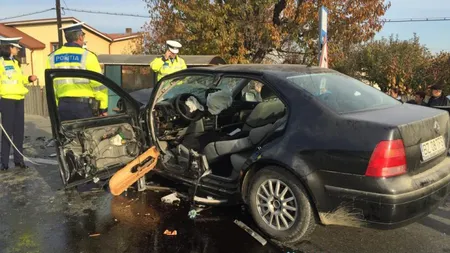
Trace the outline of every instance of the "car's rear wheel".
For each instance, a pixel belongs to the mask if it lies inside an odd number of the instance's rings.
[[[315,229],[316,221],[314,211],[306,192],[301,183],[290,173],[284,169],[276,166],[269,166],[257,172],[254,176],[250,186],[249,199],[250,210],[254,220],[261,230],[274,239],[282,243],[294,243],[299,242],[306,238]]]

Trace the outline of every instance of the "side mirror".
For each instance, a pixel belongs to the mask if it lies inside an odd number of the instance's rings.
[[[243,96],[244,101],[249,102],[257,102],[256,95],[254,93],[250,92],[245,92]]]

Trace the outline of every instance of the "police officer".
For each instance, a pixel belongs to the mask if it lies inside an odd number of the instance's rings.
[[[24,162],[24,158],[19,154],[23,152],[24,126],[24,101],[25,95],[29,92],[25,85],[37,80],[36,75],[27,76],[23,75],[19,61],[15,58],[22,47],[18,44],[21,38],[0,38],[0,98],[1,96],[0,104],[2,125],[4,129],[2,134],[1,143],[1,165],[0,170],[6,171],[9,166],[9,159],[11,144],[6,134],[13,140],[13,143],[20,152],[14,151],[14,162],[16,167],[27,168]]]
[[[95,81],[81,78],[55,78],[54,83],[54,88],[59,115],[61,121],[89,118],[94,116],[96,105],[99,101],[98,111],[100,116],[107,116],[108,104],[108,91],[107,87]],[[84,22],[71,25],[61,28],[64,31],[67,42],[64,46],[50,54],[48,58],[47,68],[80,69],[88,70],[100,73],[102,72],[97,56],[93,53],[83,48],[85,35],[82,29]]]
[[[167,50],[163,56],[155,58],[150,64],[150,66],[154,72],[158,74],[157,78],[158,82],[164,76],[175,72],[187,68],[185,62],[182,58],[178,56],[179,50],[182,46],[179,42],[171,40],[167,40],[166,43]]]

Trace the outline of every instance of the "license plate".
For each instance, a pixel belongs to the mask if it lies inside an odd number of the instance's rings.
[[[420,147],[423,161],[426,161],[444,152],[446,148],[445,142],[443,136],[441,136],[436,138],[420,144]]]

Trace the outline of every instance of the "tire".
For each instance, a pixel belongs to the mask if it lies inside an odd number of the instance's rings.
[[[268,236],[283,244],[294,244],[303,241],[313,232],[316,225],[316,216],[311,203],[305,190],[300,181],[283,168],[276,166],[269,166],[262,169],[255,174],[251,182],[249,196],[249,205],[251,214],[258,227]],[[271,181],[273,191],[275,194],[277,188],[277,183],[279,183],[279,189],[277,194],[272,195],[270,188]],[[269,200],[269,204],[264,206],[267,202],[261,195]],[[286,185],[289,189],[284,193]],[[280,225],[278,227],[277,216]],[[283,204],[283,201],[290,200]]]

